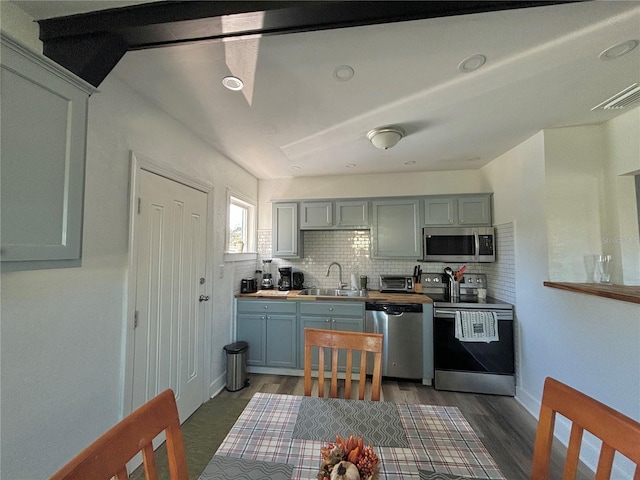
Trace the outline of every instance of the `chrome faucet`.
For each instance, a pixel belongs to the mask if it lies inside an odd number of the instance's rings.
[[[342,269],[341,265],[337,262],[331,262],[333,263],[329,264],[328,269],[326,274],[327,278],[330,274],[331,266],[335,265],[338,267],[339,271],[339,280],[338,289],[341,289],[346,288],[347,284],[342,281]]]

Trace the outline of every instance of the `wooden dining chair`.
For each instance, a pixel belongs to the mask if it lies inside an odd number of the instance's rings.
[[[602,442],[595,480],[610,479],[615,451],[619,452],[636,464],[634,480],[640,480],[640,423],[600,402],[548,376],[545,381],[538,425],[535,442],[531,480],[548,480],[556,412],[572,421],[572,425],[564,468],[563,480],[575,479],[578,467],[582,435],[585,430],[599,438]]]
[[[304,390],[305,396],[310,396],[312,391],[312,347],[318,347],[318,397],[324,397],[325,363],[325,348],[331,348],[331,372],[330,397],[335,399],[338,395],[338,354],[340,350],[346,351],[345,389],[345,397],[350,398],[351,390],[353,363],[353,351],[360,351],[359,384],[359,399],[364,401],[366,380],[367,353],[371,351],[374,355],[373,364],[373,374],[371,386],[371,400],[379,401],[381,393],[382,361],[382,348],[383,338],[382,334],[314,329],[306,328],[304,332],[305,343],[304,384]]]
[[[88,446],[53,475],[49,480],[108,480],[112,478],[119,480],[129,480],[126,464],[141,451],[146,480],[157,480],[158,476],[152,442],[162,431],[166,432],[166,441],[170,480],[188,480],[188,473],[178,413],[173,391],[167,389],[130,414]]]

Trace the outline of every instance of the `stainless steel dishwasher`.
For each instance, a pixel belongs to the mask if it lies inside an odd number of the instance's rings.
[[[423,305],[410,303],[406,304],[366,302],[365,332],[380,333],[384,334],[383,349],[383,357],[382,376],[393,377],[411,379],[423,379]],[[372,363],[368,361],[367,373],[372,374]]]

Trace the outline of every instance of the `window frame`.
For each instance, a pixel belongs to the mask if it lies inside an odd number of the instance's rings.
[[[225,254],[235,256],[245,254],[253,254],[257,253],[257,227],[256,202],[245,195],[231,189],[227,189],[226,215],[225,236]],[[246,210],[247,214],[245,225],[246,229],[244,233],[245,242],[241,252],[231,251],[230,247],[231,219],[231,205],[237,206]]]

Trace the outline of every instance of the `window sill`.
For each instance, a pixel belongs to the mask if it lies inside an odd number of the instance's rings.
[[[247,253],[224,253],[224,262],[232,262],[252,260],[257,260],[257,253],[253,252]]]
[[[627,302],[640,304],[640,286],[610,285],[586,283],[549,282],[544,282],[545,286],[578,293],[603,297]]]

